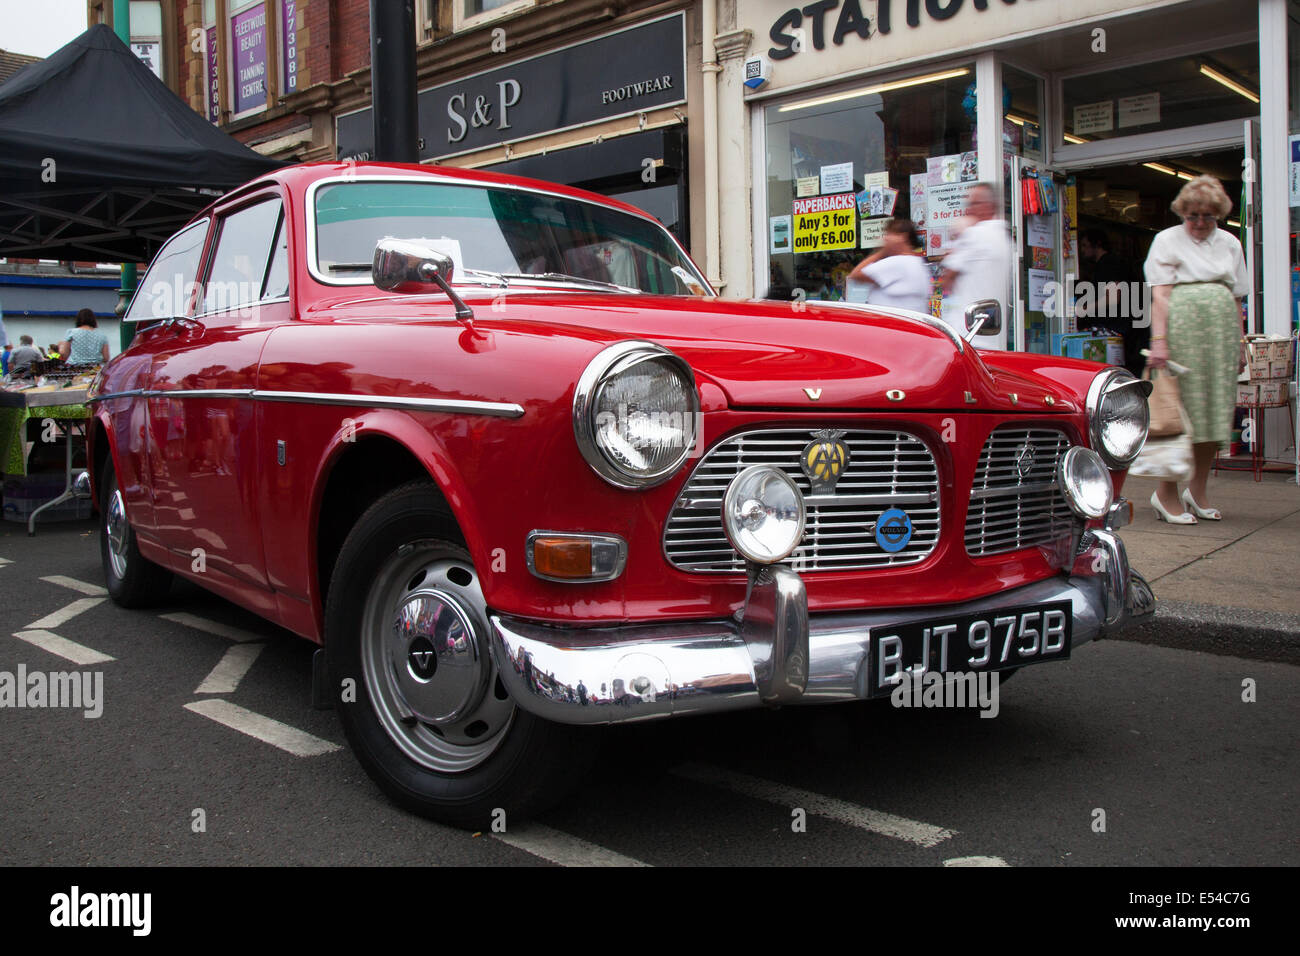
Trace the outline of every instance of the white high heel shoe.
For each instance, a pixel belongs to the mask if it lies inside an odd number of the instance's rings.
[[[1196,503],[1191,494],[1189,489],[1184,489],[1181,498],[1182,501],[1197,518],[1216,521],[1221,520],[1221,513],[1218,509],[1210,508],[1202,508]]]
[[[1173,524],[1188,525],[1198,523],[1195,515],[1185,512],[1175,515],[1165,510],[1160,501],[1157,492],[1152,492],[1151,503],[1158,519]]]

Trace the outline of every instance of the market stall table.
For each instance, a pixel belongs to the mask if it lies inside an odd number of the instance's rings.
[[[34,535],[36,517],[43,511],[75,497],[72,447],[74,432],[80,424],[83,439],[90,412],[86,404],[87,392],[86,388],[45,388],[16,391],[0,391],[0,463],[6,476],[22,476],[27,474],[27,453],[25,437],[26,421],[50,419],[62,423],[66,434],[65,471],[65,488],[60,495],[36,508],[28,517],[28,536]]]

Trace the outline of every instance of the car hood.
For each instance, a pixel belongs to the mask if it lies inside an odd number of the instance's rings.
[[[485,335],[497,332],[538,336],[540,356],[543,340],[566,334],[601,346],[628,339],[652,340],[689,361],[697,376],[722,388],[731,407],[786,409],[913,409],[1064,411],[1065,398],[1044,378],[996,368],[996,353],[980,353],[924,319],[862,307],[828,304],[510,289],[500,291],[457,288],[475,312],[474,328]],[[449,300],[442,295],[389,296],[368,291],[370,295],[318,304],[316,311],[335,321],[447,321],[453,317]]]

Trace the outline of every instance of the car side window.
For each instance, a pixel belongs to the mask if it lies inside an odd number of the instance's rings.
[[[127,321],[149,321],[183,316],[187,313],[203,250],[209,220],[205,219],[188,227],[176,235],[163,246],[140,284],[130,307],[125,317]]]
[[[281,212],[271,253],[261,297],[263,300],[287,297],[289,293],[289,263],[287,226],[283,212]]]
[[[243,208],[226,216],[221,222],[216,248],[204,287],[203,311],[207,313],[224,311],[260,301],[273,248],[282,204],[276,199]]]

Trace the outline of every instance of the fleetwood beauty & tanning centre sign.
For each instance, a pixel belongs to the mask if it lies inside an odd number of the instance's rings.
[[[686,102],[686,80],[684,14],[680,12],[421,91],[417,97],[420,160],[446,157],[654,109]],[[373,121],[370,107],[336,117],[337,154],[340,160],[369,159],[373,156]]]

